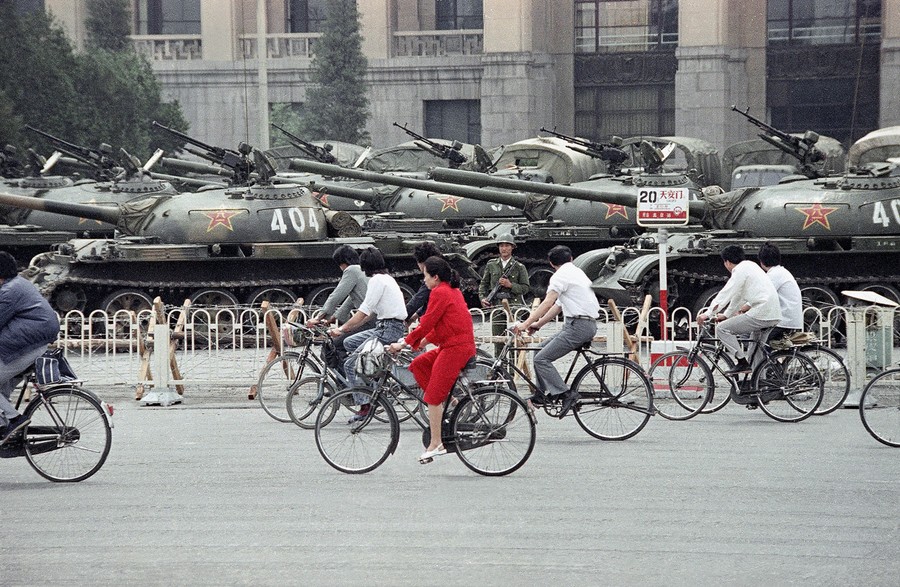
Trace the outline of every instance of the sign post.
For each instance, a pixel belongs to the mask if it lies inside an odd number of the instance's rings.
[[[667,254],[667,248],[668,232],[666,228],[687,225],[689,218],[689,190],[685,188],[652,187],[648,186],[640,189],[638,196],[637,223],[641,227],[658,228],[659,260],[659,276],[660,292],[659,299],[661,311],[660,328],[662,340],[666,340],[666,322],[668,317]]]

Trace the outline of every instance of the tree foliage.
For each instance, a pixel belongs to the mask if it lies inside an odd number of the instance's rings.
[[[130,0],[88,0],[86,24],[88,42],[90,46],[111,51],[123,51],[131,47],[129,36],[131,32],[131,11]]]
[[[163,103],[160,85],[147,61],[131,49],[130,43],[120,52],[91,46],[84,53],[76,53],[60,27],[43,11],[21,16],[8,3],[0,2],[0,22],[4,23],[4,34],[0,36],[0,55],[15,55],[15,59],[0,59],[0,108],[5,122],[0,124],[0,143],[13,143],[21,149],[33,146],[48,156],[52,147],[21,127],[27,124],[70,142],[93,148],[104,142],[126,149],[143,160],[157,147],[172,151],[181,147],[181,140],[159,133],[151,134],[151,121],[155,120],[186,132],[188,125],[177,103]]]
[[[308,89],[303,120],[304,135],[310,139],[325,140],[337,140],[358,144],[368,144],[371,138],[364,127],[370,115],[365,76],[368,63],[362,52],[362,39],[356,0],[332,0],[327,3],[321,38],[314,42],[311,79],[314,84]]]

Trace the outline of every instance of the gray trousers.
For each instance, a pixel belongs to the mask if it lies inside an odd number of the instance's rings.
[[[11,419],[19,415],[11,401],[11,396],[13,389],[12,378],[23,371],[32,364],[40,356],[47,350],[46,344],[37,348],[21,354],[20,356],[7,363],[0,359],[0,427],[5,427]]]
[[[719,323],[716,328],[716,335],[733,353],[737,359],[747,359],[751,356],[757,342],[760,330],[776,326],[780,320],[760,320],[745,314],[740,314],[727,319]],[[745,353],[738,339],[738,335],[751,334],[752,343]]]
[[[553,362],[593,339],[597,330],[596,320],[581,318],[566,318],[560,332],[541,344],[541,350],[537,352],[534,358],[534,369],[537,381],[544,393],[548,395],[557,395],[565,393],[570,390],[553,364]]]

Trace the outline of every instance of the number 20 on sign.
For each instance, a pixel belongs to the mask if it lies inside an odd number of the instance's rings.
[[[637,222],[639,226],[658,227],[663,227],[684,225],[688,223],[689,190],[685,188],[651,188],[640,190],[638,195]]]

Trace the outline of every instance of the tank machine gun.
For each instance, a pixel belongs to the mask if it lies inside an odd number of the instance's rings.
[[[758,134],[759,138],[798,160],[798,169],[801,174],[812,180],[822,176],[820,164],[826,160],[826,154],[815,146],[821,137],[816,133],[808,129],[801,138],[784,132],[760,120],[749,114],[749,108],[741,110],[732,105],[731,109],[747,119],[753,125],[759,128],[764,132]]]
[[[417,146],[439,158],[446,159],[449,163],[450,168],[457,169],[462,165],[468,161],[467,157],[461,153],[462,144],[455,140],[448,146],[429,139],[408,128],[406,124],[401,126],[396,121],[392,125],[399,128],[412,138]]]
[[[280,126],[270,122],[271,126],[282,132],[293,146],[300,150],[313,160],[329,164],[338,164],[338,160],[332,153],[332,147],[329,143],[323,146],[319,146],[304,140]]]
[[[544,132],[561,139],[569,143],[568,148],[606,162],[609,174],[618,175],[621,173],[622,164],[628,159],[628,154],[620,148],[623,142],[621,137],[614,136],[610,143],[606,144],[594,142],[561,133],[541,127],[540,132]]]
[[[98,149],[92,149],[71,143],[26,124],[24,128],[43,137],[57,150],[68,155],[76,161],[83,164],[93,171],[94,178],[100,181],[108,181],[113,179],[121,170],[117,168],[115,160],[111,156],[113,150],[111,146],[103,142]]]
[[[227,169],[230,174],[220,173],[230,178],[234,185],[246,185],[250,183],[253,166],[249,156],[253,149],[249,144],[241,142],[237,151],[207,144],[175,129],[153,121],[152,126],[160,129],[198,148],[194,149],[189,146],[184,147],[187,152]],[[199,167],[199,163],[193,166],[187,165],[181,167],[188,171],[197,171],[201,169],[209,170],[209,167]],[[181,160],[166,159],[165,165],[179,165]]]

